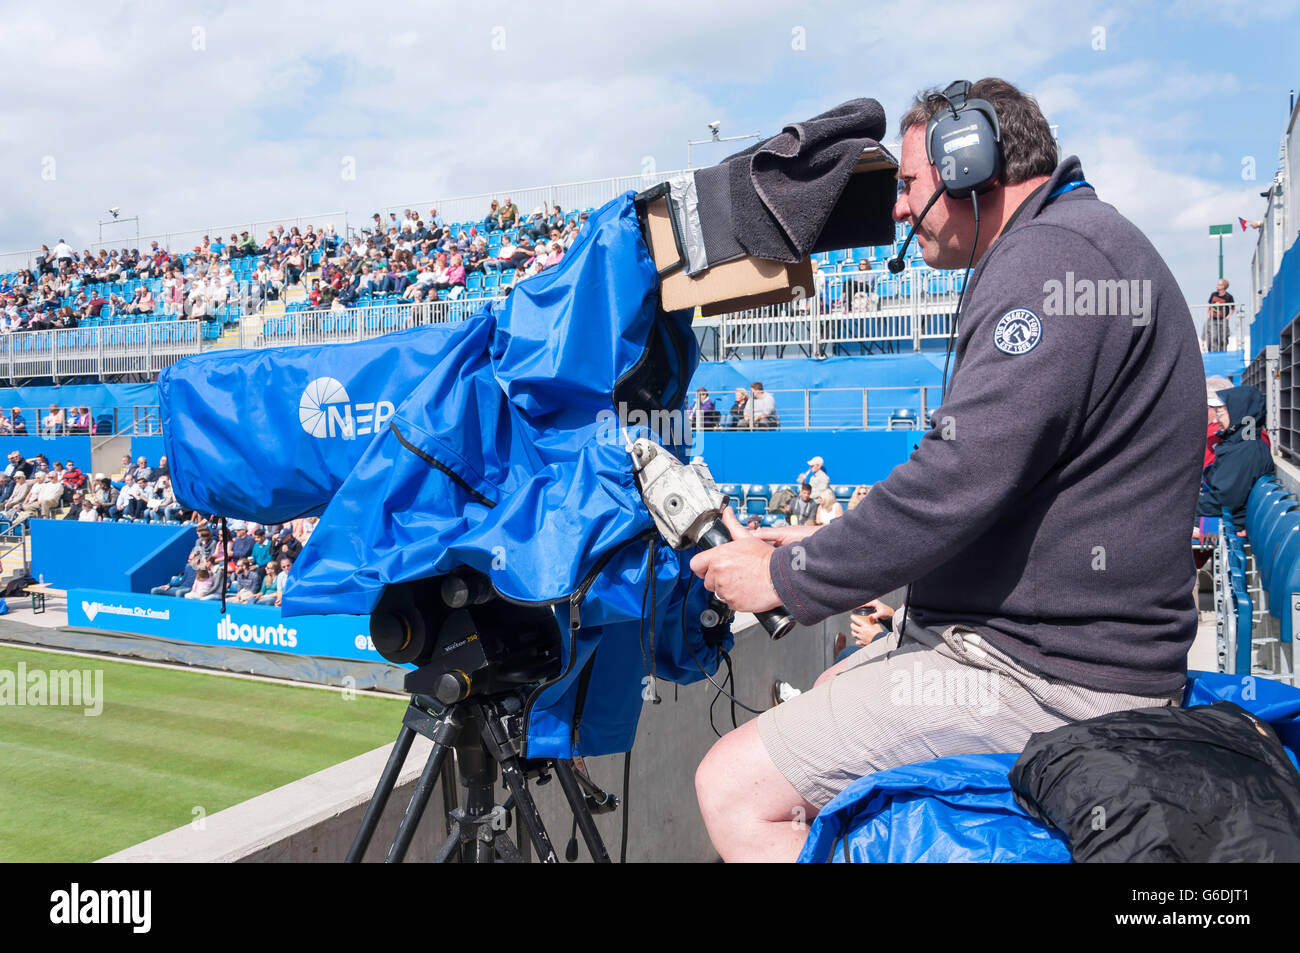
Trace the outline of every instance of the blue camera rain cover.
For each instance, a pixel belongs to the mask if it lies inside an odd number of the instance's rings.
[[[530,702],[528,756],[598,755],[630,749],[650,663],[652,674],[687,684],[717,670],[718,648],[706,645],[698,622],[709,597],[688,570],[691,553],[650,546],[654,528],[635,483],[626,444],[637,435],[651,435],[680,454],[689,442],[685,396],[699,357],[689,313],[662,311],[658,274],[646,248],[630,191],[597,211],[561,263],[518,283],[508,300],[456,324],[421,327],[351,344],[209,354],[181,361],[159,377],[165,436],[178,500],[200,510],[267,523],[317,513],[321,521],[293,568],[283,599],[284,614],[370,613],[387,587],[470,567],[488,576],[498,593],[514,602],[555,604],[561,633],[570,633],[570,597],[581,591],[580,626],[562,645],[563,674]],[[666,409],[667,433],[637,426],[646,407]],[[578,673],[591,666],[578,732],[574,731]],[[653,619],[653,652],[645,636]]]

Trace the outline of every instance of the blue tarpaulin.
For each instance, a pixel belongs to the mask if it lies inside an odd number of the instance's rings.
[[[318,512],[322,519],[289,576],[283,614],[372,613],[387,588],[468,567],[486,575],[499,595],[516,602],[554,605],[561,632],[570,633],[570,597],[579,602],[580,627],[562,646],[564,674],[530,702],[529,756],[599,755],[631,747],[648,673],[688,683],[716,670],[717,650],[706,646],[698,623],[708,597],[688,569],[690,554],[657,547],[652,598],[649,593],[652,522],[637,490],[626,446],[631,437],[649,433],[637,411],[682,411],[698,354],[689,311],[665,313],[659,303],[658,275],[644,242],[630,191],[595,214],[560,264],[517,284],[509,299],[454,325],[422,327],[355,344],[214,354],[183,360],[159,377],[165,432],[178,500],[207,511],[267,523]],[[573,732],[579,675],[590,661],[579,733]]]
[[[829,802],[813,822],[799,862],[1070,862],[1070,847],[1060,832],[1032,818],[1016,802],[1007,776],[1018,754],[976,754],[947,757],[893,768],[860,778]],[[1190,671],[1183,704],[1188,707],[1230,700],[1271,724],[1294,763],[1300,750],[1300,690],[1260,677]]]

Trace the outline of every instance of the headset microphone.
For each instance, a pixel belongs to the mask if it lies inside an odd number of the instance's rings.
[[[946,187],[941,185],[932,196],[911,228],[904,242],[896,256],[888,261],[887,267],[890,272],[896,274],[904,270],[906,252],[922,220],[941,195],[946,191]]]

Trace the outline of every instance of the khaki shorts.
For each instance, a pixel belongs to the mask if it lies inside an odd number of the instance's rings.
[[[905,640],[894,632],[880,637],[854,654],[848,668],[834,678],[759,715],[757,727],[766,750],[781,773],[807,801],[820,808],[858,777],[893,767],[951,755],[979,753],[1012,753],[1022,751],[1030,735],[1116,711],[1181,704],[1182,690],[1158,697],[1096,691],[1032,674],[961,625],[931,630],[909,621]]]

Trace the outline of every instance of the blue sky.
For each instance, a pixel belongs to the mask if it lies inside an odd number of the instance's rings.
[[[6,117],[0,128],[0,179],[6,187],[0,251],[19,250],[65,237],[80,248],[92,241],[109,205],[141,217],[144,234],[344,209],[353,224],[386,206],[422,203],[430,198],[637,173],[649,158],[661,170],[684,165],[686,140],[705,137],[707,121],[720,119],[725,135],[758,130],[765,135],[854,96],[875,96],[895,121],[916,89],[997,74],[1034,93],[1099,192],[1147,232],[1169,262],[1191,302],[1203,302],[1215,279],[1217,244],[1205,234],[1209,223],[1259,217],[1287,119],[1287,90],[1300,85],[1300,2],[1178,0],[1123,7],[1091,2],[878,3],[795,5],[758,0],[742,3],[583,4],[561,0],[545,5],[386,4],[369,11],[355,5],[227,3],[94,5],[72,18],[38,6],[8,14],[0,46]],[[1255,232],[1237,233],[1225,244],[1234,293],[1247,290]],[[724,157],[706,147],[695,152],[697,165]],[[1242,180],[1243,158],[1254,157],[1256,180]],[[356,175],[346,179],[340,170],[349,158]]]

